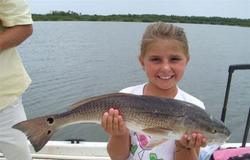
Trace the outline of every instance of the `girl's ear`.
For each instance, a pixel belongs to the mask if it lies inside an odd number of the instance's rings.
[[[145,72],[145,64],[142,57],[140,55],[138,58],[142,67],[142,68]]]
[[[190,59],[190,54],[187,58],[186,65],[186,67]]]

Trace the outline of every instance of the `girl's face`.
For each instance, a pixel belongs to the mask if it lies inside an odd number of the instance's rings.
[[[177,91],[177,84],[181,79],[183,77],[186,66],[190,58],[186,56],[177,41],[171,40],[163,40],[161,41],[157,41],[149,45],[149,46],[144,57],[140,57],[139,60],[143,69],[146,73],[147,76],[149,80],[148,87],[155,90],[156,91],[160,89],[161,90],[170,90]]]

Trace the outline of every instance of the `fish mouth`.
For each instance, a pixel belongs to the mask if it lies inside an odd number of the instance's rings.
[[[231,137],[231,133],[226,140],[224,141],[226,141]]]
[[[222,137],[216,140],[214,140],[208,141],[208,144],[213,145],[220,145],[218,146],[225,144],[226,142],[230,137],[231,136],[227,136],[223,138],[223,135]]]
[[[165,80],[171,79],[173,76],[174,75],[170,76],[156,76],[159,78]]]

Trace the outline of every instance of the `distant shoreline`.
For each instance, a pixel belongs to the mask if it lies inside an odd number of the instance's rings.
[[[159,21],[173,23],[183,23],[202,24],[223,25],[235,26],[250,27],[250,19],[228,18],[218,17],[214,17],[192,16],[186,16],[168,15],[146,14],[137,15],[137,14],[123,14],[101,15],[90,15],[78,13],[71,11],[66,12],[62,11],[52,11],[52,12],[45,14],[32,14],[32,17],[34,21],[108,21],[129,22],[155,22]]]

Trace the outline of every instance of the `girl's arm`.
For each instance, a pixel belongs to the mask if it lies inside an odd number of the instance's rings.
[[[193,133],[190,140],[188,140],[187,136],[189,135],[185,134],[180,141],[175,141],[176,148],[175,151],[174,160],[184,160],[182,159],[189,160],[198,160],[199,158],[200,147],[205,147],[207,144],[207,142],[205,138],[201,136],[203,135],[199,133]]]
[[[101,124],[104,130],[109,134],[110,134],[110,139],[107,146],[107,150],[112,160],[125,160],[129,157],[130,143],[129,130],[125,127],[122,116],[120,116],[118,110],[115,110],[111,108],[108,113],[106,112],[103,116]]]

